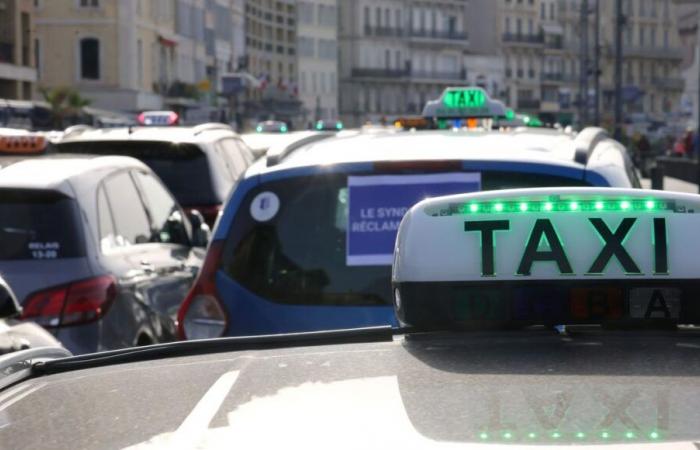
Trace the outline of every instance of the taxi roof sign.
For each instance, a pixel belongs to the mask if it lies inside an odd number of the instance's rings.
[[[405,216],[400,226],[395,247],[392,280],[397,313],[402,322],[417,326],[433,303],[443,316],[462,307],[456,304],[471,296],[484,300],[493,320],[559,323],[600,322],[600,318],[574,314],[592,310],[591,299],[605,298],[605,311],[615,311],[615,319],[664,319],[700,324],[700,306],[682,306],[700,291],[700,266],[692,262],[700,250],[700,242],[695,232],[700,224],[700,196],[651,190],[596,188],[548,188],[487,192],[429,199],[414,206]]]
[[[0,154],[11,154],[15,155],[20,154],[41,154],[47,149],[47,139],[42,135],[31,133],[26,134],[0,135]]]
[[[507,113],[507,109],[503,103],[497,100],[491,99],[483,88],[477,87],[447,87],[439,99],[428,101],[423,110],[423,117],[438,119],[443,118],[484,118],[505,117]]]

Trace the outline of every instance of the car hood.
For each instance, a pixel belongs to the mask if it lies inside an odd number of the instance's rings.
[[[439,448],[545,444],[551,446],[575,444],[659,448],[696,448],[690,443],[700,439],[700,379],[700,342],[695,336],[622,334],[564,338],[547,334],[523,335],[414,336],[383,343],[354,344],[215,354],[118,365],[68,372],[32,379],[0,392],[0,441],[9,448],[271,448],[275,446],[313,448],[343,447],[362,448]]]

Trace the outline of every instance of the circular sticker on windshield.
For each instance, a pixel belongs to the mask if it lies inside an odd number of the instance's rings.
[[[280,206],[280,201],[277,195],[272,192],[267,191],[259,194],[252,201],[250,208],[251,215],[256,221],[263,222],[270,220],[277,214]]]

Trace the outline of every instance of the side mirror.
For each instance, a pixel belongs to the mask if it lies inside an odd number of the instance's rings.
[[[211,231],[209,227],[206,223],[201,213],[197,210],[191,210],[188,215],[188,217],[192,226],[192,245],[195,247],[206,247],[211,237]]]
[[[22,310],[13,291],[1,277],[0,279],[0,318],[9,318],[18,316],[21,314]]]

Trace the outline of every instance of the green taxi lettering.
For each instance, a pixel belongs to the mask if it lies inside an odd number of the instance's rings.
[[[549,262],[555,264],[561,275],[573,275],[573,270],[560,237],[549,219],[543,218],[535,221],[516,272],[517,275],[530,276],[534,262]],[[624,218],[614,231],[600,218],[589,218],[592,227],[604,244],[586,274],[602,274],[610,261],[615,258],[627,274],[637,275],[642,273],[639,266],[625,248],[624,243],[634,226],[637,218]],[[494,251],[496,231],[510,231],[510,220],[464,221],[464,232],[479,232],[481,245],[481,258],[482,276],[494,276],[496,272]],[[664,275],[668,274],[668,249],[665,218],[654,218],[652,228],[653,248],[653,274]],[[543,249],[541,244],[545,244]]]
[[[444,105],[450,108],[477,108],[483,106],[485,102],[485,96],[482,91],[475,89],[463,89],[459,90],[456,90],[445,92]]]

